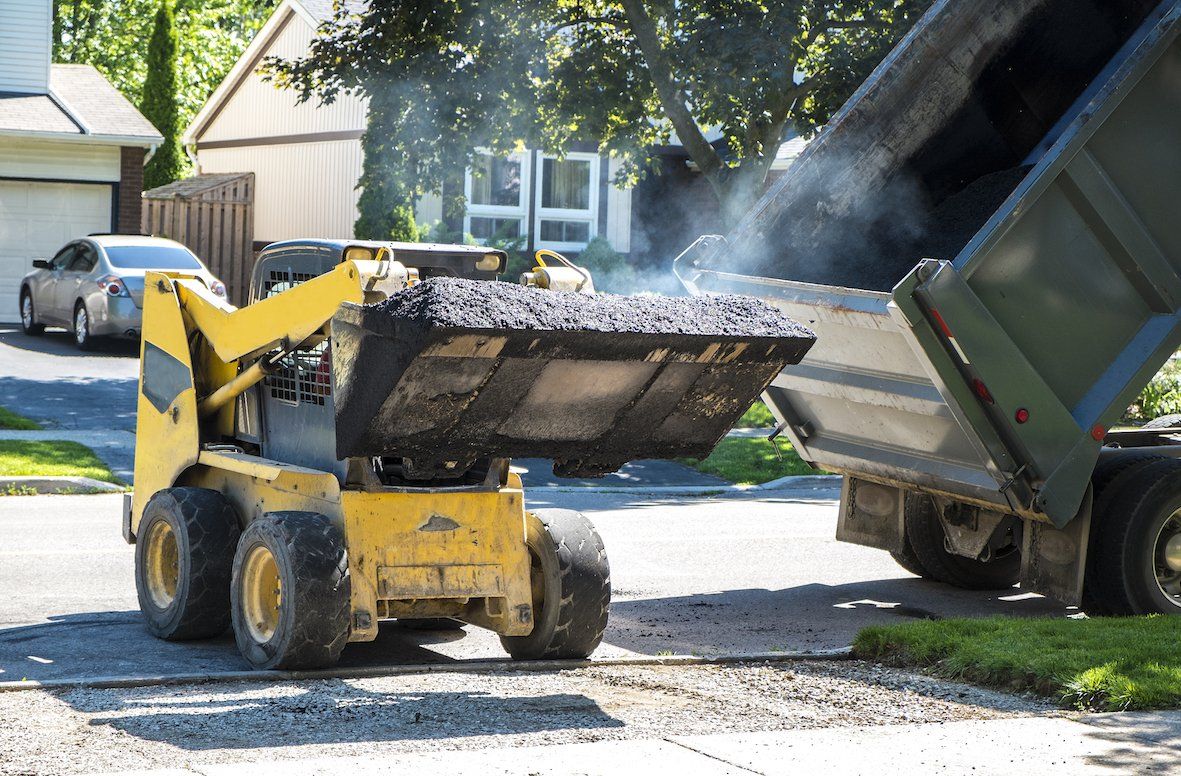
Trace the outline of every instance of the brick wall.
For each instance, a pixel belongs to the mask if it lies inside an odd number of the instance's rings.
[[[142,147],[121,147],[120,182],[117,209],[117,229],[118,233],[137,234],[141,232],[141,223],[144,161],[146,152]]]

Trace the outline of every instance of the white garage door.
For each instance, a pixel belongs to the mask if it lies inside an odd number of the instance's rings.
[[[49,258],[67,241],[90,233],[110,231],[112,219],[112,187],[108,184],[71,184],[9,181],[0,180],[0,321],[11,322],[19,320],[18,307],[19,280],[32,269],[31,262],[34,258]]]

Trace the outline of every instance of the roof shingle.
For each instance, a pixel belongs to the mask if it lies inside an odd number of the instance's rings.
[[[54,64],[51,69],[50,85],[53,92],[70,112],[84,124],[90,134],[136,138],[140,138],[146,141],[159,142],[163,139],[158,130],[112,85],[99,72],[89,65],[76,65]]]

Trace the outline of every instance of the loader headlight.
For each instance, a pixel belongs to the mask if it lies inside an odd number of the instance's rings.
[[[476,269],[479,271],[489,271],[500,272],[503,270],[505,262],[503,254],[491,253],[483,255],[476,263]]]

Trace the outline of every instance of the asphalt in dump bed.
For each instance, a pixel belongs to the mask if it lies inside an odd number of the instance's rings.
[[[398,322],[421,327],[446,327],[501,330],[591,331],[609,333],[684,334],[753,337],[812,337],[811,332],[762,300],[736,295],[688,297],[594,295],[538,289],[502,282],[434,276],[374,306]]]
[[[854,216],[829,223],[805,224],[787,219],[775,229],[760,261],[762,274],[789,280],[888,292],[924,258],[953,260],[1024,179],[1031,167],[1023,166],[995,172],[977,179],[933,208],[924,205],[922,195],[903,182],[883,192],[877,204],[868,206]]]

